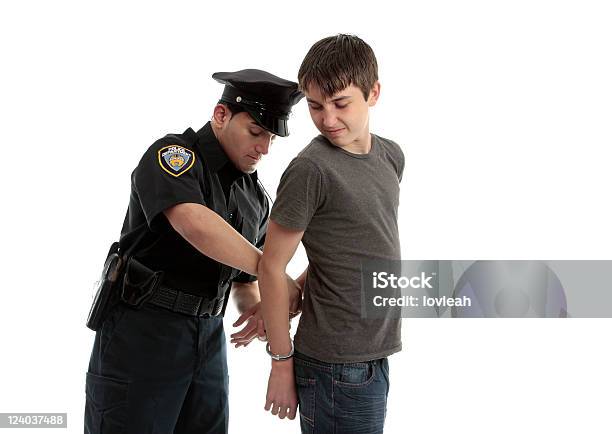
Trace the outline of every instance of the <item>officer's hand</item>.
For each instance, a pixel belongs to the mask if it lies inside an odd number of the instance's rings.
[[[293,358],[282,361],[272,361],[272,369],[269,377],[265,408],[266,411],[271,410],[272,415],[277,415],[281,419],[287,418],[292,420],[296,417],[298,402],[293,369]]]
[[[241,346],[247,346],[253,339],[257,338],[263,341],[266,341],[266,335],[263,318],[261,317],[260,303],[257,303],[251,308],[244,312],[233,325],[235,327],[242,325],[246,320],[246,325],[239,331],[231,335],[231,342],[237,348]]]

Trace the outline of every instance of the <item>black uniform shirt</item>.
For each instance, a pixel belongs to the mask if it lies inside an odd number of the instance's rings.
[[[208,123],[196,133],[190,128],[182,134],[169,135],[155,142],[145,153],[131,177],[131,197],[120,240],[123,252],[136,242],[138,242],[133,255],[152,270],[164,272],[162,284],[173,289],[210,298],[224,295],[232,281],[244,282],[255,281],[255,277],[212,260],[197,250],[171,227],[162,211],[180,203],[195,203],[204,205],[217,213],[260,250],[264,244],[269,208],[268,200],[258,182],[256,173],[246,174],[238,170],[228,158],[213,133],[212,126]]]

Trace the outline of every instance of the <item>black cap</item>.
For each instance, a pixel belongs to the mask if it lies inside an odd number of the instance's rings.
[[[278,77],[265,71],[254,69],[246,69],[241,71],[231,72],[218,72],[213,74],[212,78],[226,86],[220,101],[236,105],[245,109],[261,127],[283,138],[289,135],[287,121],[292,108],[304,95],[298,89],[298,84]]]

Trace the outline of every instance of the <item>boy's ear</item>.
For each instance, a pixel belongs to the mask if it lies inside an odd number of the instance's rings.
[[[376,103],[380,95],[380,82],[376,81],[371,89],[367,103],[368,103],[368,106],[373,107]]]

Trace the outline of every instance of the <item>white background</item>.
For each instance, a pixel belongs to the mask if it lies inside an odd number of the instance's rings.
[[[130,174],[145,149],[158,137],[205,124],[223,88],[210,78],[213,72],[257,67],[294,80],[306,50],[318,39],[340,32],[356,33],[370,43],[378,56],[382,95],[371,115],[371,131],[400,142],[407,160],[401,192],[400,227],[403,259],[612,259],[611,203],[612,15],[608,1],[434,1],[396,3],[351,1],[171,3],[7,1],[0,8],[0,100],[2,213],[0,319],[0,412],[68,412],[69,432],[82,432],[85,373],[94,336],[83,324],[108,245],[118,237],[128,203]],[[402,353],[390,357],[391,382],[386,433],[610,433],[612,426],[609,416],[612,356],[609,320],[418,320],[404,320]],[[245,349],[229,351],[231,415],[230,432],[298,433],[298,422],[279,421],[263,411],[269,362],[260,342]],[[286,164],[316,133],[302,101],[291,120],[292,136],[277,141],[259,171],[271,194]],[[303,254],[290,266],[294,273],[305,266]],[[236,312],[229,310],[225,327],[229,335]]]

